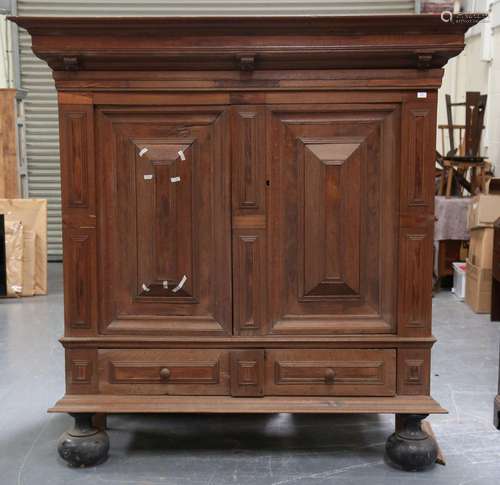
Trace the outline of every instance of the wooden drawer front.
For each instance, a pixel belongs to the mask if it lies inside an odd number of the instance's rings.
[[[276,350],[267,352],[266,367],[266,395],[331,395],[354,396],[389,396],[395,394],[396,384],[396,350]]]
[[[229,394],[230,385],[229,380],[229,355],[227,351],[216,350],[99,350],[99,392],[115,394],[155,394],[188,395],[224,395]]]

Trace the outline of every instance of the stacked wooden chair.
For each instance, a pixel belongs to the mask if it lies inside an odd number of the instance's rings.
[[[445,131],[449,135],[449,151],[444,156],[436,152],[437,163],[441,166],[438,194],[448,197],[461,194],[465,188],[473,196],[476,192],[485,192],[486,176],[489,167],[489,163],[486,158],[480,155],[480,145],[487,99],[487,95],[482,95],[478,92],[467,92],[465,102],[452,103],[450,95],[445,95],[448,125],[438,125],[441,131],[442,145],[444,154],[444,144]],[[464,106],[466,110],[465,125],[454,124],[452,110],[453,106]],[[457,129],[459,137],[458,147],[455,142],[455,135]]]

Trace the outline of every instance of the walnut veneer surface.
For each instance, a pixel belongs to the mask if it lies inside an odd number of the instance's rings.
[[[434,167],[437,92],[446,61],[462,51],[467,22],[442,22],[438,15],[374,17],[216,18],[13,18],[33,36],[33,51],[52,68],[59,96],[64,239],[65,302],[66,396],[51,410],[62,412],[341,412],[428,413],[445,411],[429,396],[431,333]]]

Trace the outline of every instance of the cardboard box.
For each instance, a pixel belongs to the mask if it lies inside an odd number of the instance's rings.
[[[23,295],[42,295],[47,294],[47,201],[44,199],[0,199],[0,213],[5,215],[5,221],[20,220],[23,226],[25,236],[24,240],[23,281]]]
[[[492,269],[482,269],[472,264],[467,260],[465,301],[475,313],[490,313],[491,309],[492,275]]]
[[[469,253],[468,258],[471,263],[481,269],[492,269],[493,257],[493,247],[494,231],[493,227],[476,227],[470,231]]]
[[[491,227],[496,219],[500,216],[500,195],[481,194],[473,197],[468,214],[468,228],[471,229],[478,227]]]

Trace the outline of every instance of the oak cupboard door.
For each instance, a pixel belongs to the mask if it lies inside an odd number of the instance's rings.
[[[97,113],[99,194],[100,291],[105,295],[101,300],[101,330],[107,332],[159,332],[179,334],[218,334],[231,332],[231,263],[229,169],[229,141],[227,137],[227,115],[224,107],[200,107],[156,108],[101,108]]]
[[[397,223],[398,211],[398,177],[400,110],[398,104],[339,104],[334,105],[274,106],[268,110],[269,139],[268,152],[268,172],[270,179],[268,206],[269,284],[271,325],[269,332],[287,334],[381,333],[395,332]]]

